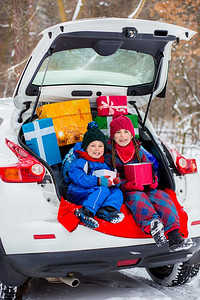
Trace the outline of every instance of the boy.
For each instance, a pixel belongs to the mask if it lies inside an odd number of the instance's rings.
[[[90,122],[88,125],[88,130],[85,134],[82,143],[77,143],[74,148],[74,154],[79,158],[71,167],[69,171],[69,177],[72,183],[68,187],[67,193],[69,201],[83,206],[75,211],[76,216],[88,227],[94,229],[98,227],[98,221],[94,219],[95,214],[99,218],[103,219],[112,223],[117,223],[122,221],[124,217],[123,213],[119,211],[123,202],[123,195],[121,191],[117,186],[113,185],[111,180],[105,176],[99,177],[93,175],[93,171],[104,169],[111,170],[104,161],[104,153],[107,143],[105,136],[98,128],[97,122]]]

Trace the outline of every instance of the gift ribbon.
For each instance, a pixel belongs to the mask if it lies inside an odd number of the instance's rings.
[[[112,115],[116,112],[114,111],[127,113],[127,108],[126,104],[125,106],[115,106],[113,102],[113,100],[112,102],[109,98],[109,96],[106,96],[106,98],[107,102],[103,101],[102,102],[102,106],[99,107],[100,110],[105,109],[107,109],[108,107],[109,111],[108,114],[111,115]],[[110,104],[109,101],[109,99],[110,100]]]
[[[42,137],[43,136],[53,133],[55,133],[54,126],[46,127],[48,128],[43,128],[41,129],[38,122],[34,122],[33,121],[34,131],[24,133],[24,136],[27,141],[32,139],[35,138],[36,138],[38,145],[40,156],[42,159],[46,161],[46,157],[43,144]]]
[[[110,117],[106,117],[107,123],[107,128],[102,128],[104,129],[100,128],[100,129],[104,134],[105,135],[109,137],[110,135],[110,124],[112,120],[112,116]]]
[[[80,119],[84,120],[84,117],[82,112],[80,108],[78,108],[78,111],[80,115]]]

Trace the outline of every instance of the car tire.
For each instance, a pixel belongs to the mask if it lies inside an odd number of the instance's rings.
[[[200,267],[200,265],[185,265],[182,263],[176,263],[176,264],[146,269],[151,278],[157,283],[161,285],[168,286],[175,286],[184,284],[190,281],[198,274]]]
[[[15,286],[11,286],[5,285],[1,283],[0,284],[0,299],[3,300],[12,300],[16,299],[17,291],[17,287]]]
[[[197,275],[200,269],[200,264],[196,264],[198,265],[193,265],[193,266],[190,273],[190,277],[188,281],[192,280],[194,276],[195,277]]]

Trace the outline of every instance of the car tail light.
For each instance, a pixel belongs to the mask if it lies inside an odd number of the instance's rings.
[[[137,264],[139,260],[139,258],[135,259],[126,260],[118,261],[117,266],[118,267],[129,266]]]
[[[177,153],[176,163],[177,167],[181,174],[185,174],[198,172],[197,171],[197,167],[196,160],[194,159],[187,159],[182,156],[177,152],[178,154]]]
[[[197,171],[197,166],[196,159],[187,159],[183,156],[174,148],[169,146],[169,145],[167,142],[160,139],[169,152],[170,155],[173,161],[175,166],[179,172],[180,174],[185,175],[183,174],[196,173]]]
[[[18,182],[16,183],[25,182],[36,182],[40,183],[43,179],[44,178],[45,170],[44,166],[35,158],[26,151],[16,144],[6,139],[6,144],[13,152],[16,155],[18,159],[18,163],[15,164],[10,166],[0,167],[0,177],[3,181],[8,182]]]

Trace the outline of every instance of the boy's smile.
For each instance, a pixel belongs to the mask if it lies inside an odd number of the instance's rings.
[[[97,159],[101,157],[104,153],[104,144],[100,141],[96,140],[96,141],[91,142],[88,146],[86,150],[86,151],[88,154],[89,155],[93,158]]]

